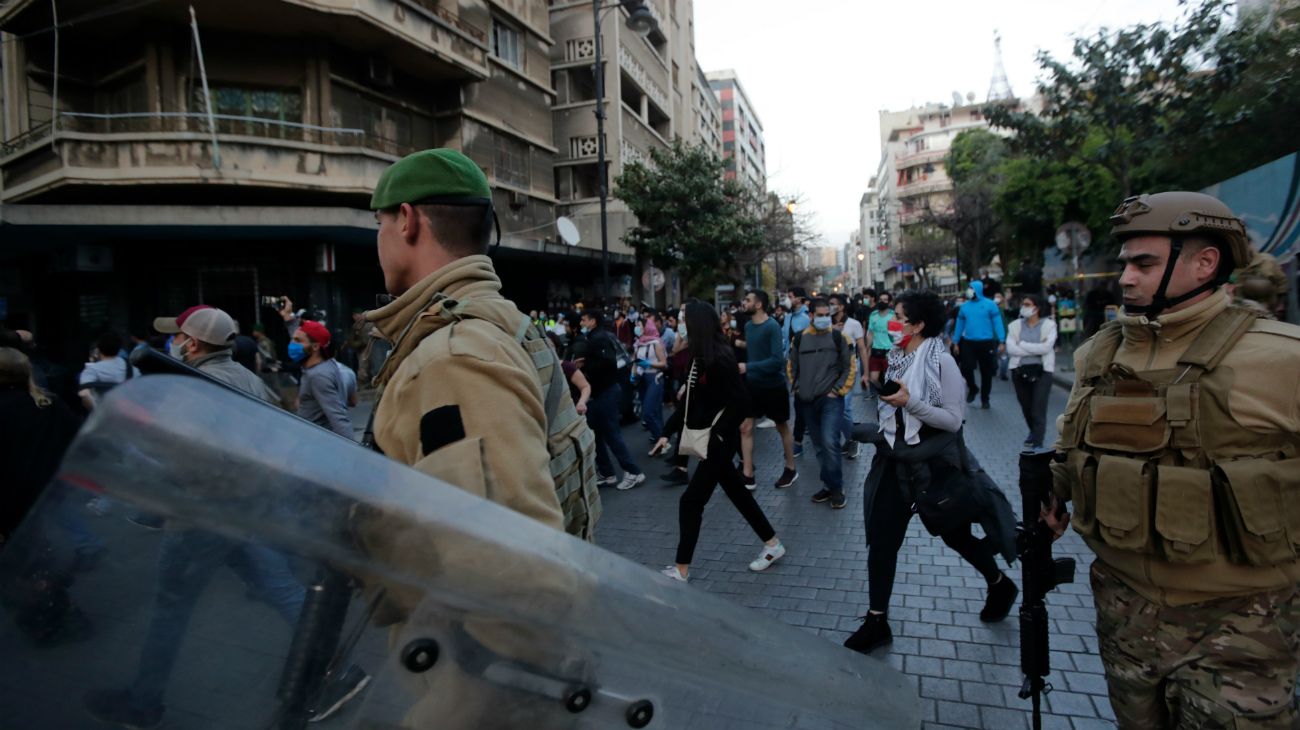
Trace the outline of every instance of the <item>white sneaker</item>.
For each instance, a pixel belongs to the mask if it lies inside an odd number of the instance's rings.
[[[764,570],[777,560],[784,556],[786,552],[783,543],[779,543],[774,547],[768,547],[764,545],[763,549],[758,558],[751,562],[749,566],[750,570],[758,572]]]
[[[688,582],[688,577],[682,575],[676,567],[677,566],[670,565],[661,571],[661,574],[666,576],[673,580],[684,583]]]
[[[769,418],[765,417],[755,423],[755,427],[760,428],[773,428],[777,424]]]
[[[632,489],[644,482],[646,479],[645,473],[633,474],[627,472],[621,482],[619,482],[616,488],[619,490],[624,491]]]

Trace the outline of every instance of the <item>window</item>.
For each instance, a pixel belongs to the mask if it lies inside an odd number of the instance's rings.
[[[301,123],[303,118],[302,95],[298,89],[263,89],[216,85],[210,87],[213,114],[245,118],[243,119],[217,119],[217,129],[224,133],[295,139],[302,139],[302,128],[276,124],[282,122]],[[191,110],[202,113],[206,108],[202,87],[196,85],[191,102]],[[200,121],[196,124],[206,125],[206,121]],[[265,124],[255,119],[266,119]]]
[[[358,140],[345,138],[339,141],[348,144],[364,143],[367,147],[373,147],[394,153],[402,153],[435,146],[432,119],[422,114],[417,114],[393,102],[355,90],[336,82],[331,88],[331,126],[362,130],[365,138]]]
[[[529,153],[529,146],[500,132],[494,132],[494,177],[498,180],[522,188],[529,188],[529,169],[528,165]]]
[[[518,70],[524,70],[524,60],[519,31],[496,18],[492,19],[492,53],[506,64]]]

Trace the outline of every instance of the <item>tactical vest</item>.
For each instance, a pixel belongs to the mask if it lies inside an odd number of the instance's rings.
[[[563,516],[565,532],[594,543],[594,528],[603,510],[598,489],[595,450],[595,438],[585,419],[577,413],[559,357],[546,337],[525,313],[518,313],[518,324],[511,334],[532,359],[542,391],[547,430],[550,472]],[[473,301],[454,301],[437,294],[425,311],[437,311],[437,316],[450,320],[477,319],[502,327],[501,323],[485,312],[480,312]],[[376,403],[366,430],[365,443],[378,450],[373,437],[374,413],[379,409]]]
[[[1237,377],[1267,377],[1266,373],[1246,373],[1220,366],[1224,357],[1257,320],[1255,312],[1231,306],[1214,318],[1189,346],[1173,369],[1138,372],[1112,362],[1123,338],[1120,323],[1111,321],[1098,332],[1078,376],[1077,397],[1064,415],[1061,436],[1066,459],[1052,466],[1059,491],[1068,491],[1074,506],[1073,525],[1083,536],[1118,549],[1149,555],[1172,563],[1195,564],[1222,560],[1250,566],[1273,566],[1296,561],[1300,541],[1300,434],[1253,432],[1237,423],[1227,400]]]

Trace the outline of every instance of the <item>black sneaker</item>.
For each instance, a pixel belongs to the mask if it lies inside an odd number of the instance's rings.
[[[845,458],[849,460],[855,460],[859,454],[860,443],[850,440],[845,443],[842,450],[842,453]]]
[[[756,491],[756,481],[754,476],[747,476],[742,473],[743,483],[746,489],[750,491]]]
[[[689,474],[687,470],[674,468],[662,476],[663,481],[672,485],[684,485],[689,483]]]
[[[823,488],[811,496],[811,501],[815,503],[822,503],[827,501],[831,498],[832,494],[828,489]]]
[[[892,632],[888,624],[885,614],[868,614],[862,618],[864,622],[862,626],[843,643],[845,647],[860,653],[866,654],[881,646],[892,643]]]
[[[83,706],[92,717],[101,722],[129,728],[141,729],[154,728],[161,725],[164,709],[161,705],[151,708],[139,708],[132,700],[130,692],[126,690],[95,690],[87,693],[83,698]]]
[[[982,401],[981,404],[981,409],[987,410],[991,408],[990,402],[986,401]]]
[[[784,489],[790,487],[797,481],[798,473],[796,469],[784,468],[782,475],[773,486],[778,489]]]
[[[1017,587],[1008,576],[1004,573],[998,581],[989,586],[985,605],[979,616],[981,621],[990,623],[1002,621],[1009,613],[1011,608],[1014,604],[1019,591]]]
[[[831,507],[834,509],[842,509],[846,507],[847,501],[846,496],[842,493],[835,494],[832,494],[830,498]]]
[[[320,722],[334,715],[347,703],[359,695],[367,687],[371,680],[370,676],[354,664],[349,666],[343,673],[323,687],[320,696],[315,704],[321,709],[314,710],[309,722]]]
[[[968,387],[967,396],[966,401],[968,404],[973,402],[975,398],[980,392],[978,387]]]

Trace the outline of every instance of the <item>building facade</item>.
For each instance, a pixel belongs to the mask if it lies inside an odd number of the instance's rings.
[[[229,310],[247,328],[270,315],[259,305],[263,296],[287,294],[338,329],[348,325],[352,308],[372,308],[384,287],[374,251],[375,225],[367,200],[383,169],[409,151],[440,146],[461,149],[487,172],[504,236],[496,257],[508,293],[526,306],[546,296],[535,280],[539,265],[563,270],[564,247],[554,244],[555,185],[549,9],[543,0],[164,0],[105,14],[94,0],[65,0],[57,5],[60,19],[91,18],[52,29],[51,3],[18,1],[0,6],[3,140],[0,144],[0,271],[11,326],[34,329],[55,356],[81,357],[89,340],[105,329],[144,335],[152,318],[201,301]]]
[[[726,178],[740,181],[760,195],[766,190],[766,151],[761,122],[735,70],[708,72],[706,76],[720,103],[722,118],[722,144]]]
[[[617,197],[616,178],[632,162],[649,162],[652,150],[668,148],[676,138],[720,150],[720,109],[706,100],[694,51],[693,3],[689,0],[651,0],[647,3],[659,27],[643,36],[626,27],[627,9],[614,6],[599,16],[604,73],[605,125],[608,188],[607,243],[611,258],[611,295],[661,304],[680,301],[680,284],[670,275],[653,297],[642,282],[649,267],[624,241],[625,234],[637,224],[634,214]],[[599,254],[601,248],[595,72],[596,58],[594,36],[596,25],[591,2],[550,1],[551,31],[555,41],[552,51],[552,73],[558,98],[553,111],[557,213],[573,219],[581,235],[579,248]],[[554,283],[560,298],[577,298],[585,293],[564,282],[579,280],[574,277]]]
[[[953,184],[947,173],[945,159],[954,138],[962,132],[973,129],[991,129],[984,115],[985,103],[975,103],[973,93],[964,99],[954,94],[954,105],[930,104],[899,111],[881,111],[880,116],[881,150],[877,171],[860,203],[860,232],[864,243],[868,241],[876,281],[888,288],[907,288],[919,285],[918,273],[906,252],[907,247],[921,237],[951,236],[931,225],[932,215],[945,213],[951,209]],[[928,286],[944,290],[955,289],[957,282],[955,254],[930,267]],[[1020,102],[1014,99],[1004,103],[1020,106]]]

